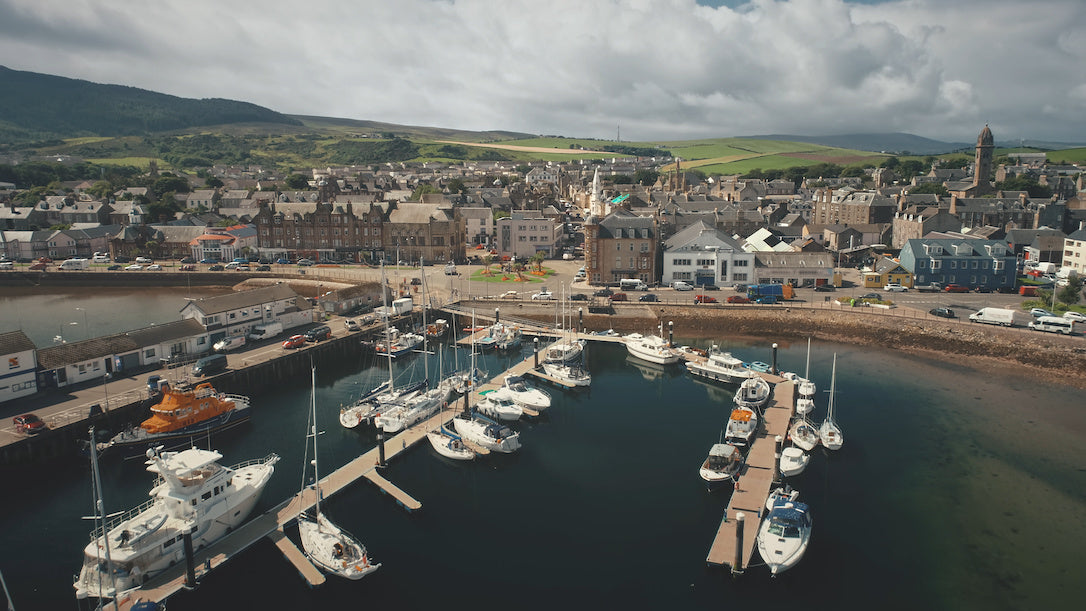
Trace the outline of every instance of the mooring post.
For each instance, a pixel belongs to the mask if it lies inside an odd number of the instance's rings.
[[[495,323],[501,322],[500,321],[500,313],[499,308],[495,308]]]
[[[772,479],[774,482],[779,481],[780,475],[779,466],[783,449],[783,437],[778,434],[775,438],[775,459],[773,464]]]
[[[732,569],[733,574],[743,572],[742,562],[743,546],[743,533],[745,521],[745,514],[739,511],[736,515],[736,541],[735,554]]]
[[[579,329],[581,333],[585,332],[585,329],[583,321],[583,308],[579,307],[578,309],[579,323]]]
[[[533,369],[538,369],[539,365],[538,357],[539,353],[539,338],[538,336],[534,338],[533,363]]]
[[[186,589],[194,589],[197,585],[195,573],[195,565],[192,538],[193,529],[191,524],[185,526],[183,533],[183,544],[186,566],[186,572],[185,585]]]
[[[668,346],[671,347],[674,345],[673,338],[673,325],[674,325],[673,321],[668,321]]]
[[[379,425],[377,428],[378,456],[378,460],[377,467],[384,467],[386,458],[385,454],[384,435],[383,427]]]
[[[771,374],[778,375],[777,360],[777,356],[778,344],[773,342],[772,347],[772,359]]]

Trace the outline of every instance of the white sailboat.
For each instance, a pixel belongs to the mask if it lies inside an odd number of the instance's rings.
[[[402,397],[374,418],[375,425],[387,433],[394,433],[405,429],[437,413],[448,400],[450,393],[450,385],[438,383],[434,388],[410,397]],[[426,344],[427,339],[423,338],[424,378],[428,385],[429,377],[429,354]],[[427,308],[423,307],[423,325],[425,328]]]
[[[436,452],[440,455],[453,460],[460,460],[462,461],[473,460],[476,456],[475,452],[467,447],[460,436],[449,430],[444,425],[427,433],[427,438]]]
[[[507,453],[511,453],[520,448],[519,434],[507,426],[500,424],[481,414],[473,412],[468,414],[463,414],[453,419],[455,431],[466,440],[492,451]]]
[[[426,386],[426,380],[407,385],[396,389],[392,363],[394,357],[392,351],[385,350],[389,379],[376,387],[349,407],[341,408],[339,418],[341,425],[347,428],[354,428],[365,422],[370,420],[400,399],[405,399],[420,393]],[[389,317],[385,316],[384,320],[385,324],[385,346],[393,345],[392,333],[389,324]],[[387,310],[388,305],[383,264],[381,270],[381,288],[383,304]]]
[[[788,437],[795,446],[805,451],[810,451],[820,443],[820,437],[818,429],[808,420],[804,417],[800,417],[793,420],[789,430]]]
[[[793,381],[797,389],[797,396],[795,408],[796,414],[805,415],[813,411],[815,406],[814,401],[814,397],[816,393],[816,386],[810,379],[809,369],[810,353],[810,338],[808,338],[807,354],[805,374],[803,378],[796,377]]]
[[[843,436],[840,428],[834,420],[835,392],[836,358],[835,353],[831,377],[831,386],[829,396],[827,414],[819,429],[819,434],[822,445],[831,450],[836,450],[841,448],[843,444]]]
[[[358,540],[329,520],[321,511],[320,505],[321,497],[317,442],[315,372],[315,367],[312,371],[313,388],[305,457],[308,458],[309,439],[312,438],[313,457],[312,461],[314,480],[313,488],[315,497],[313,509],[298,516],[298,527],[303,550],[307,556],[316,566],[329,573],[353,580],[357,580],[377,570],[381,565],[371,563],[366,549]],[[305,478],[308,467],[303,465],[302,494],[308,489]]]
[[[543,363],[542,366],[546,374],[554,378],[571,386],[585,387],[591,385],[591,376],[589,372],[582,367],[559,363]]]

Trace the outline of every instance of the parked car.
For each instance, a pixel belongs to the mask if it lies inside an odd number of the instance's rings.
[[[647,293],[640,296],[639,295],[638,302],[658,302],[659,300],[656,294],[652,293]]]
[[[701,294],[695,295],[694,302],[695,304],[716,303],[719,301],[714,297]]]
[[[500,299],[518,299],[518,292],[515,290],[509,290],[500,295]]]
[[[312,266],[314,265],[314,261],[307,259],[303,258],[298,260],[297,265],[305,267]]]
[[[672,288],[677,291],[691,291],[695,288],[688,283],[684,281],[676,281],[672,284]]]
[[[266,272],[271,271],[271,269],[270,265],[264,264],[263,264],[256,267],[256,271],[261,272]]]
[[[213,257],[206,257],[200,260],[201,265],[202,264],[218,264],[219,260]]]
[[[879,301],[881,301],[881,295],[877,293],[867,293],[860,297],[860,299],[871,299]]]
[[[344,322],[345,329],[349,332],[360,331],[360,326],[356,320],[352,319],[346,319]]]
[[[628,297],[626,293],[619,292],[611,295],[609,298],[612,302],[619,301],[628,301]]]
[[[583,293],[574,293],[569,296],[569,301],[588,301],[589,297]]]
[[[776,304],[778,300],[775,295],[764,295],[755,299],[755,303],[762,304]]]
[[[531,300],[551,300],[554,298],[552,293],[548,290],[544,288],[539,291],[531,296]]]
[[[29,413],[13,417],[13,422],[18,433],[30,435],[36,435],[44,431],[48,428],[42,420],[34,414]]]
[[[129,271],[134,271],[141,270],[143,269],[142,265],[138,264],[132,264],[125,267],[124,266],[124,270]]]
[[[413,277],[410,282],[411,285],[421,285],[421,279],[417,277]]]
[[[980,285],[973,288],[973,291],[977,293],[991,293],[992,289],[991,288],[987,286],[982,286]]]
[[[720,289],[719,287],[714,284],[708,284],[701,287],[701,288],[706,291],[719,291]]]
[[[1034,317],[1037,318],[1044,316],[1054,317],[1055,315],[1047,310],[1042,308],[1032,308],[1029,313]]]
[[[121,270],[122,266],[118,264],[112,264],[107,267],[107,271],[114,271]]]
[[[286,258],[278,258],[275,260],[275,264],[287,265],[290,264],[290,260]]]
[[[1068,311],[1063,314],[1063,318],[1077,322],[1086,323],[1086,315],[1078,312],[1072,311]]]
[[[196,262],[194,258],[190,256],[186,257],[184,257],[178,261],[181,263],[184,264],[191,264]]]
[[[305,345],[306,339],[304,335],[297,334],[291,336],[287,339],[283,341],[282,346],[284,349],[288,349],[297,348]]]
[[[241,264],[236,267],[234,271],[245,272],[251,271],[249,265],[245,264]]]
[[[818,285],[813,288],[817,292],[831,292],[836,290],[836,287],[830,284],[821,284],[823,285]]]
[[[898,283],[889,283],[884,286],[884,290],[888,292],[904,292],[908,290],[907,288]]]
[[[144,264],[148,264],[153,263],[153,259],[147,257],[141,256],[137,256],[135,260],[135,263]]]
[[[11,261],[0,261],[0,269],[13,269],[15,264]]]
[[[209,266],[208,271],[224,271],[224,266],[220,264],[216,264]]]
[[[934,316],[946,318],[951,319],[957,318],[956,314],[952,309],[944,307],[932,308],[928,313]]]
[[[943,292],[960,293],[965,293],[969,292],[969,288],[965,286],[956,284],[949,284],[944,287]]]
[[[742,304],[751,303],[751,301],[748,297],[740,295],[732,295],[727,298],[727,303],[737,303]]]
[[[608,297],[613,294],[614,291],[607,287],[598,290],[593,293],[593,296],[600,297]]]
[[[179,267],[180,272],[181,271],[195,271],[196,267],[192,264],[184,264]]]
[[[318,342],[322,340],[326,340],[332,337],[330,328],[324,324],[308,329],[304,335],[307,342]]]
[[[46,264],[54,262],[52,258],[44,256],[37,258],[37,262],[42,263],[46,263]]]
[[[157,264],[151,264],[153,265],[149,265],[146,269],[148,271],[161,271],[162,269],[161,265]]]
[[[113,257],[113,261],[116,263],[130,263],[132,258],[122,255],[118,255]]]

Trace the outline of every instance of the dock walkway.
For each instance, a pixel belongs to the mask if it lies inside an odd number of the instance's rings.
[[[775,386],[772,399],[764,410],[763,433],[754,439],[747,456],[746,464],[726,509],[724,517],[718,528],[706,559],[707,564],[715,566],[730,566],[732,573],[741,573],[750,563],[754,551],[759,523],[767,499],[774,483],[776,436],[786,436],[793,412],[795,389],[795,384],[770,374],[759,374]],[[740,512],[744,514],[741,555],[737,556],[737,516]]]
[[[311,588],[325,582],[324,576],[285,534],[283,529],[297,520],[298,516],[315,504],[315,488],[309,487],[247,522],[210,546],[195,553],[196,575],[198,579],[262,539],[268,538],[295,567]],[[422,508],[422,503],[378,473],[380,452],[379,446],[364,453],[321,479],[323,498],[328,498],[360,479],[368,480],[408,511],[416,511]],[[138,601],[160,602],[187,586],[184,563],[179,563],[150,580],[141,588],[124,596],[118,601],[121,609],[129,609]],[[426,433],[451,422],[458,410],[452,406],[384,441],[385,463],[426,438]],[[521,375],[533,368],[536,355],[529,353],[528,357],[479,387],[476,391],[499,388],[506,375]],[[486,448],[474,447],[478,454],[489,454]]]

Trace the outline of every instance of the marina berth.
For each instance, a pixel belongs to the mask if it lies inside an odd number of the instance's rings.
[[[506,421],[517,421],[524,413],[522,408],[514,402],[512,398],[498,391],[484,391],[482,397],[475,406],[479,412],[491,418]]]
[[[757,534],[757,548],[762,558],[774,576],[794,567],[802,558],[809,544],[812,528],[812,519],[807,505],[796,501],[778,500],[772,507],[767,517],[763,519]]]
[[[231,467],[223,467],[217,462],[223,457],[219,452],[192,448],[179,452],[159,452],[154,449],[147,450],[147,471],[158,476],[150,492],[151,500],[116,517],[98,516],[101,527],[91,534],[91,541],[84,550],[82,567],[74,585],[77,598],[109,599],[124,591],[137,587],[184,558],[183,533],[192,532],[192,546],[197,549],[209,545],[245,522],[271,477],[279,457],[275,454]],[[97,470],[97,455],[92,452],[95,474]],[[100,487],[96,480],[96,498],[101,499]]]
[[[795,476],[801,474],[807,466],[810,458],[803,450],[794,446],[783,449],[779,464],[780,474],[786,477]]]
[[[680,359],[680,355],[672,350],[668,342],[660,336],[656,335],[644,336],[636,333],[625,336],[624,342],[630,355],[637,358],[653,363],[664,365],[677,363]]]
[[[150,408],[151,416],[139,425],[115,435],[110,441],[97,444],[99,452],[116,451],[130,457],[141,456],[150,447],[162,446],[166,451],[191,445],[192,440],[214,432],[224,431],[247,422],[250,417],[250,401],[248,397],[217,392],[210,383],[201,383],[194,388],[162,386],[162,399]]]
[[[734,401],[737,405],[755,410],[762,408],[768,402],[771,392],[771,388],[768,382],[760,376],[753,374],[742,382],[734,397]]]
[[[704,360],[693,359],[686,361],[686,367],[691,374],[697,377],[712,381],[733,384],[739,384],[751,376],[750,372],[741,360],[735,357],[729,352],[721,352],[715,344],[708,352]]]
[[[588,387],[591,383],[591,376],[589,372],[582,367],[559,363],[543,363],[542,366],[545,373],[549,376],[557,380],[564,385],[575,387]]]
[[[442,425],[436,429],[427,433],[427,438],[431,445],[438,454],[448,459],[463,461],[472,460],[476,457],[476,453],[464,443],[461,436],[449,430],[446,426]]]

